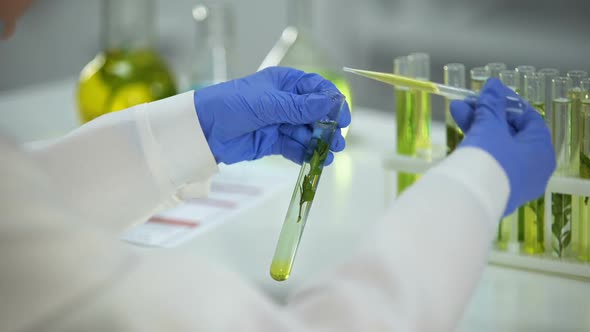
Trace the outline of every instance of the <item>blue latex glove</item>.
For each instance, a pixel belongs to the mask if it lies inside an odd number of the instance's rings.
[[[516,96],[515,92],[502,84],[499,80],[492,78],[484,85],[477,102],[455,101],[451,102],[451,112],[456,122],[466,135],[459,147],[475,147],[485,150],[495,158],[508,176],[510,184],[510,195],[504,215],[508,215],[520,206],[543,195],[549,179],[556,167],[556,159],[549,131],[541,115],[528,104],[526,110],[520,114],[506,112],[506,96]]]
[[[228,164],[257,159],[270,155],[278,154],[297,163],[302,163],[305,156],[305,150],[312,137],[313,123],[338,110],[344,97],[332,83],[315,74],[307,74],[298,70],[280,67],[272,67],[243,78],[212,86],[195,91],[194,97],[197,114],[202,128],[211,150],[217,162]],[[346,145],[339,129],[349,125],[351,120],[349,108],[345,105],[338,118],[338,127],[330,148],[334,152],[342,151]],[[330,164],[334,157],[331,151],[327,158],[326,164]]]

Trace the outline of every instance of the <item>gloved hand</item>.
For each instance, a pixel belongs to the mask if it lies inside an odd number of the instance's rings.
[[[297,163],[302,163],[306,147],[312,136],[313,123],[338,109],[344,97],[331,82],[316,74],[307,74],[298,70],[280,67],[273,67],[243,78],[212,86],[196,91],[194,97],[197,114],[202,128],[211,150],[217,162],[228,164],[258,159],[268,155],[279,154]],[[337,131],[334,136],[330,149],[335,152],[342,151],[346,145],[339,129],[349,125],[351,120],[349,108],[345,105],[339,115]],[[335,156],[330,152],[325,164],[330,164]]]
[[[502,167],[509,178],[510,186],[510,195],[504,215],[508,215],[520,206],[531,200],[539,198],[543,195],[549,179],[556,167],[556,159],[549,131],[541,115],[528,104],[526,110],[520,114],[506,112],[506,96],[516,96],[515,92],[502,84],[499,80],[492,78],[485,84],[476,103],[465,101],[452,101],[451,106],[451,112],[456,122],[466,135],[459,147],[476,147],[482,149],[492,155]]]

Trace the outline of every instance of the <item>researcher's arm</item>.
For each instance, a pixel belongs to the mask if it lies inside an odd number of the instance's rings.
[[[170,98],[105,115],[86,124],[60,139],[28,144],[26,149],[37,164],[53,179],[56,195],[61,195],[71,208],[84,220],[100,220],[103,226],[117,232],[135,222],[145,221],[152,214],[165,207],[172,206],[183,198],[184,191],[190,189],[192,194],[198,196],[208,193],[208,181],[217,170],[217,165],[200,128],[194,105],[193,92],[188,92]]]
[[[487,84],[477,105],[462,102],[453,104],[453,114],[467,136],[456,152],[428,173],[414,186],[404,193],[385,217],[371,230],[357,254],[316,281],[295,293],[284,306],[276,303],[237,275],[212,265],[193,253],[169,255],[145,260],[97,298],[88,298],[84,305],[60,322],[59,331],[73,331],[85,326],[99,326],[103,317],[116,317],[121,330],[149,331],[165,329],[211,331],[339,331],[453,331],[485,265],[491,241],[499,219],[519,205],[541,195],[556,163],[548,131],[541,117],[530,107],[519,116],[505,114],[505,96],[513,93],[495,79]]]
[[[341,97],[334,85],[317,75],[286,68],[271,68],[250,76],[195,92],[190,92],[99,117],[59,139],[29,144],[25,148],[40,167],[53,179],[55,190],[84,221],[96,221],[115,233],[134,223],[144,221],[160,210],[172,206],[185,199],[207,195],[210,179],[217,170],[217,163],[229,164],[241,161],[254,160],[272,154],[279,154],[295,162],[302,162],[305,148],[311,137],[310,124],[323,117],[339,104],[336,99]],[[334,152],[344,149],[344,140],[339,129],[331,148]],[[347,108],[339,120],[340,127],[348,126],[350,115]],[[330,151],[328,164],[334,159]]]

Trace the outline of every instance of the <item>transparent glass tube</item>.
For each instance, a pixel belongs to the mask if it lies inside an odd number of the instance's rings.
[[[590,179],[590,79],[583,79],[581,82],[582,96],[581,105],[582,103],[581,122],[581,139],[580,162],[580,177],[584,179]],[[577,242],[577,259],[583,261],[590,261],[590,197],[579,197],[578,200],[580,209],[577,216],[578,222],[576,232],[574,236]]]
[[[543,68],[538,71],[537,74],[544,83],[545,89],[545,105],[546,123],[550,129],[551,128],[552,110],[552,100],[551,96],[552,80],[557,77],[559,77],[560,73],[558,69],[552,68]]]
[[[415,137],[415,130],[413,118],[414,110],[414,99],[413,94],[408,88],[395,86],[395,92],[396,104],[395,102],[397,140],[396,141],[396,150],[398,154],[410,156],[414,156],[416,152]],[[394,73],[400,75],[411,76],[410,60],[408,56],[402,56],[394,59]],[[398,172],[397,177],[397,192],[400,193],[414,183],[417,179],[417,174]]]
[[[581,149],[582,127],[583,123],[582,115],[584,104],[582,103],[583,97],[582,81],[588,76],[588,72],[581,70],[572,70],[567,73],[567,77],[571,79],[572,86],[567,95],[571,101],[572,122],[571,125],[571,154],[572,158],[570,166],[571,176],[579,176],[581,168]],[[586,203],[582,196],[572,196],[572,213],[571,230],[572,234],[571,249],[567,254],[571,252],[573,256],[580,257],[580,253],[584,251],[583,247],[587,244],[584,237],[583,238],[586,223],[580,218]]]
[[[485,67],[477,67],[470,70],[470,82],[471,90],[477,92],[481,91],[482,88],[485,83],[490,76],[490,74],[489,70]]]
[[[306,157],[302,165],[293,193],[278,241],[270,268],[270,276],[277,281],[283,281],[289,278],[292,270],[293,264],[312,204],[315,197],[322,172],[337,125],[336,120],[346,98],[342,97],[339,108],[329,114],[328,118],[315,123],[312,139],[307,148]]]
[[[431,160],[431,139],[430,135],[432,118],[431,113],[431,97],[429,93],[422,91],[412,91],[414,107],[415,135],[416,157],[428,160]],[[411,53],[408,57],[412,74],[414,78],[426,81],[430,80],[430,58],[428,54],[424,53]]]
[[[495,63],[490,63],[485,66],[485,67],[489,72],[490,77],[499,78],[499,76],[500,72],[507,69],[507,67],[505,63],[497,62],[493,62]]]
[[[496,247],[501,250],[507,250],[512,237],[519,234],[512,234],[513,230],[512,224],[517,223],[518,212],[502,219],[499,225],[498,230],[496,241]],[[513,70],[504,70],[499,73],[499,77],[502,82],[507,86],[512,89],[519,94],[519,77],[517,73]]]
[[[513,90],[518,94],[522,93],[521,92],[519,87],[520,85],[520,81],[518,73],[517,73],[513,70],[505,70],[500,72],[499,77],[502,82],[507,86]]]
[[[542,254],[545,250],[545,238],[544,234],[545,216],[545,204],[544,195],[539,198],[529,202],[518,209],[518,219],[519,235],[522,239],[522,250],[528,254]],[[545,91],[544,80],[534,73],[526,73],[524,76],[524,96],[541,115],[545,118]]]
[[[528,65],[520,65],[515,68],[515,72],[518,74],[519,78],[519,91],[523,92],[524,88],[524,77],[526,74],[530,74],[535,73],[536,69],[534,66]]]
[[[570,175],[573,173],[572,164],[573,160],[572,151],[572,147],[575,143],[572,134],[572,125],[576,122],[573,122],[572,102],[570,98],[570,92],[572,88],[572,80],[567,77],[558,77],[552,80],[552,90],[553,110],[552,125],[553,143],[557,158],[557,169],[556,174],[563,175]],[[561,258],[567,254],[572,236],[571,232],[572,220],[572,195],[554,193],[552,196],[552,233],[553,237],[552,242],[554,255]]]
[[[445,115],[447,146],[447,154],[453,152],[463,138],[464,134],[457,125],[450,112],[450,104],[451,100],[445,97],[445,102],[446,110]],[[458,63],[452,63],[444,66],[444,84],[450,86],[460,88],[465,88],[466,83],[465,74],[465,65]]]
[[[586,71],[580,70],[572,70],[567,72],[567,77],[571,79],[573,88],[579,88],[581,85],[581,81],[586,78],[587,78],[588,74]]]
[[[534,73],[524,75],[524,96],[539,113],[545,118],[546,115],[545,111],[546,91],[545,82],[543,78],[538,75]]]

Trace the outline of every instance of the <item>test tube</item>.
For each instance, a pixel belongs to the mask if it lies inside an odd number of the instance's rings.
[[[532,73],[528,73],[524,75],[524,96],[530,103],[544,118],[546,117],[545,108],[546,92],[546,88],[544,78],[541,78],[538,74]]]
[[[415,106],[413,94],[410,90],[404,87],[399,87],[395,86],[396,112],[396,129],[397,133],[396,150],[399,155],[414,156],[416,152],[415,132],[413,128],[414,105]],[[410,61],[408,56],[401,56],[394,59],[394,73],[399,75],[412,76],[410,65]],[[397,177],[397,192],[400,193],[415,182],[417,178],[416,174],[398,172]]]
[[[515,68],[515,72],[518,74],[519,78],[519,91],[523,92],[524,88],[524,75],[528,74],[535,73],[536,69],[534,66],[528,65],[520,65]]]
[[[573,159],[570,166],[574,171],[569,175],[576,176],[580,174],[581,166],[581,138],[583,121],[582,116],[583,103],[582,105],[583,95],[582,81],[589,75],[586,71],[580,70],[572,70],[567,73],[567,77],[571,79],[572,83],[572,87],[569,91],[569,97],[571,101],[572,114],[571,133],[572,140],[571,155]],[[579,240],[584,240],[584,238],[580,239],[581,234],[581,228],[584,228],[583,221],[579,218],[585,204],[583,197],[577,196],[572,196],[572,209],[571,231],[572,235],[571,248],[573,255],[579,257],[580,255],[581,244]]]
[[[518,78],[518,90],[521,95],[525,96],[527,92],[526,93],[525,86],[525,76],[534,74],[536,69],[532,66],[528,65],[522,65],[517,67],[514,71]],[[518,222],[517,226],[518,228],[518,242],[524,242],[525,230],[524,218],[518,218]]]
[[[489,71],[489,73],[490,77],[499,78],[499,76],[500,72],[507,69],[507,67],[505,63],[498,62],[494,62],[492,63],[488,63],[485,68]]]
[[[552,100],[551,96],[552,82],[553,79],[559,76],[559,70],[552,68],[543,68],[538,71],[537,74],[544,83],[545,89],[545,110],[546,118],[545,116],[546,123],[551,130],[552,108]]]
[[[522,249],[524,253],[532,255],[544,253],[545,249],[545,212],[544,195],[537,199],[530,201],[518,209],[518,220],[519,232],[522,232]],[[526,73],[524,76],[524,96],[541,115],[545,116],[544,107],[545,109],[545,89],[544,82],[539,76],[534,73]]]
[[[519,75],[513,70],[505,70],[500,72],[499,77],[502,82],[508,87],[515,91],[518,94],[520,94],[520,90]]]
[[[470,84],[471,86],[471,90],[477,92],[481,91],[482,88],[485,83],[490,76],[490,74],[489,70],[485,67],[477,67],[472,69],[471,68],[470,74],[471,80]]]
[[[567,77],[571,79],[573,88],[580,88],[581,86],[581,81],[586,78],[587,78],[588,74],[586,71],[580,70],[572,70],[567,72]]]
[[[581,141],[580,164],[580,177],[584,179],[590,179],[590,79],[586,78],[581,81],[582,96],[581,105],[582,103],[581,126]],[[578,222],[576,232],[573,237],[577,240],[577,258],[581,261],[590,261],[590,197],[579,197],[579,212],[577,216]]]
[[[337,120],[346,98],[341,95],[335,95],[333,100],[338,102],[325,118],[314,123],[312,138],[306,150],[306,155],[299,174],[282,228],[271,265],[270,270],[271,277],[278,281],[284,281],[290,276],[293,264],[301,238],[317,189],[322,172],[337,125]]]
[[[570,92],[572,88],[572,80],[568,77],[557,77],[552,80],[552,94],[553,104],[552,131],[554,148],[556,153],[557,161],[557,169],[555,173],[559,175],[572,175],[573,171],[572,163],[573,159],[572,152],[572,148],[575,143],[575,139],[572,135],[572,126],[575,122],[572,110],[572,103],[570,97]],[[560,258],[564,257],[569,248],[571,233],[572,201],[572,195],[556,193],[552,193],[552,244],[554,251],[554,255]]]
[[[413,91],[414,107],[416,153],[416,157],[427,160],[431,160],[431,139],[430,135],[431,129],[431,97],[428,92],[420,91]],[[409,60],[413,77],[420,80],[430,80],[430,58],[428,54],[424,53],[413,53],[409,55]]]
[[[462,140],[464,136],[463,133],[454,120],[450,112],[450,100],[445,97],[445,102],[446,110],[445,114],[447,146],[447,154],[452,153]],[[444,66],[444,84],[454,87],[465,88],[466,83],[465,80],[465,65],[458,63],[451,63]]]

